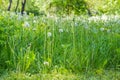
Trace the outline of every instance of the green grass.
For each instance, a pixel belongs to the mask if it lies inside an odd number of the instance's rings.
[[[76,74],[82,73],[84,72],[88,72],[91,70],[96,70],[99,75],[100,72],[100,74],[104,72],[104,70],[111,69],[109,70],[114,69],[115,71],[119,70],[120,70],[120,26],[119,28],[120,16],[118,15],[111,15],[95,16],[91,17],[83,16],[66,16],[65,18],[61,17],[43,16],[34,16],[33,14],[21,16],[20,14],[17,14],[9,12],[5,12],[1,11],[0,16],[0,67],[1,75],[3,74],[4,70],[19,72],[17,73],[9,73],[10,77],[15,75],[15,76],[20,73],[20,76],[26,76],[25,72],[26,73],[30,73],[31,75],[35,76],[40,73],[40,74],[44,79],[44,74],[47,74],[48,78],[50,73],[54,76],[55,75],[51,72],[53,71],[57,71],[57,75],[59,75],[64,78],[65,75],[62,75],[62,73],[70,73],[72,74],[68,74],[65,78],[66,78],[71,75],[73,75],[73,80],[75,76],[75,78],[78,79]],[[113,70],[113,74],[115,73]],[[118,71],[118,75],[119,75],[119,71]],[[82,79],[86,79],[88,78],[84,78]],[[85,77],[87,76],[86,74]]]
[[[119,75],[120,77],[120,72],[116,71],[108,70],[104,71],[103,73],[99,73],[99,74],[96,72],[91,71],[93,72],[86,72],[88,73],[85,72],[77,74],[67,73],[61,73],[55,72],[44,74],[39,73],[37,74],[24,73],[16,72],[10,72],[5,74],[1,77],[0,78],[2,80],[119,80],[120,79]]]

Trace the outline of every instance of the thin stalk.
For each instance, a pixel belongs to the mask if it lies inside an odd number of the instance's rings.
[[[46,50],[47,40],[47,28],[45,26],[45,32],[44,43],[44,61],[45,59],[46,54]]]

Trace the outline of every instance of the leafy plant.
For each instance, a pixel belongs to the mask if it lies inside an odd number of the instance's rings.
[[[62,14],[66,13],[67,14],[71,14],[72,12],[76,14],[86,13],[88,9],[86,2],[83,0],[71,0],[73,1],[69,0],[63,0],[65,1],[61,0],[53,0],[50,4],[49,8],[47,9],[52,8],[50,9],[55,8],[55,12]]]

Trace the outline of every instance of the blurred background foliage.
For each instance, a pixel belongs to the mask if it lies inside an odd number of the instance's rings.
[[[105,14],[119,14],[120,10],[120,0],[27,0],[26,9],[27,12],[30,13],[34,13],[35,15],[46,14],[44,13],[59,14],[75,14],[79,15],[84,14],[95,15],[99,15],[104,13]],[[0,9],[3,10],[7,10],[8,4],[9,4],[9,0],[0,0]],[[12,8],[11,8],[13,12],[15,9],[15,5],[16,7],[17,0],[13,0]],[[20,2],[18,10],[19,13],[21,6],[21,2]],[[23,0],[19,0],[21,1],[22,1]]]

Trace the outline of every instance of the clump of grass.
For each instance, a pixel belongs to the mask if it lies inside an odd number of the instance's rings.
[[[3,40],[4,42],[4,46],[1,50],[0,60],[0,67],[2,67],[5,69],[11,69],[17,71],[23,72],[38,73],[49,73],[56,68],[55,65],[59,68],[64,67],[62,68],[69,72],[77,73],[85,71],[88,71],[92,69],[98,69],[96,70],[110,68],[119,69],[120,62],[119,58],[120,58],[119,52],[120,54],[120,43],[119,45],[120,37],[119,22],[118,22],[120,17],[118,16],[106,16],[106,15],[99,17],[101,16],[93,17],[76,17],[74,16],[73,18],[69,17],[64,18],[60,17],[56,17],[55,19],[48,17],[36,17],[32,14],[28,15],[24,15],[22,16],[18,14],[13,13],[9,13],[9,12],[4,15],[3,16],[4,12],[2,12],[0,18],[0,30],[4,36],[5,37],[6,36],[5,40]],[[6,30],[2,30],[3,27]],[[1,66],[4,65],[6,66]]]

